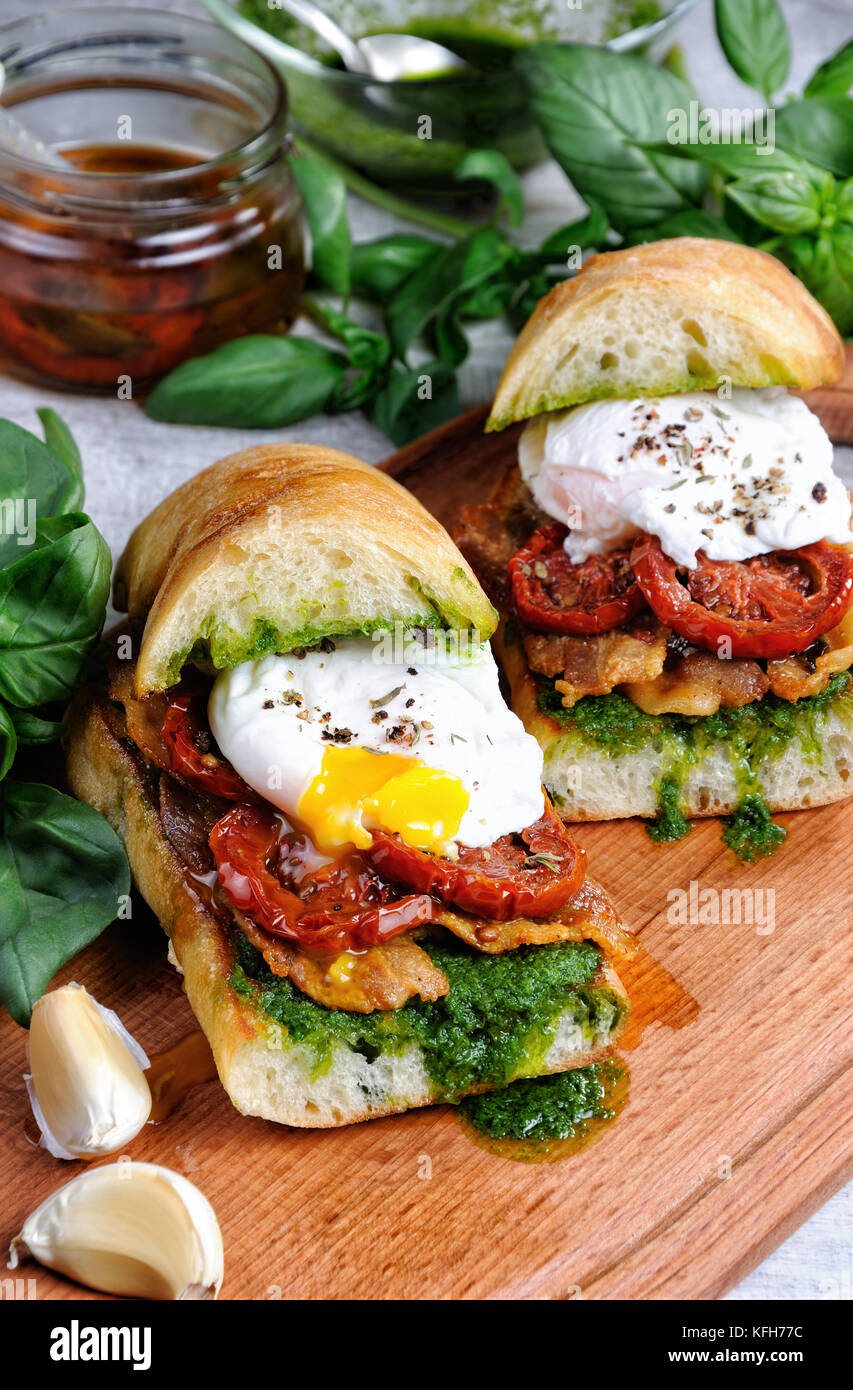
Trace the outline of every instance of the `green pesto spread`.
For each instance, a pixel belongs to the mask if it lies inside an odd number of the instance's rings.
[[[526,1140],[541,1144],[583,1136],[592,1120],[611,1120],[616,1112],[611,1103],[616,1084],[623,1076],[622,1069],[614,1062],[609,1060],[585,1067],[539,1078],[520,1080],[500,1090],[483,1095],[468,1097],[461,1102],[461,1113],[470,1127],[491,1139]]]
[[[370,636],[378,632],[394,632],[397,625],[406,633],[421,629],[436,629],[444,627],[444,621],[437,611],[396,618],[383,617],[349,621],[339,615],[323,621],[306,621],[297,628],[285,630],[271,620],[263,617],[255,617],[247,630],[240,631],[220,622],[212,615],[204,620],[193,646],[174,654],[168,665],[167,685],[176,684],[186,663],[217,670],[229,669],[248,661],[258,661],[271,653],[285,654],[299,649],[313,647],[328,636],[342,641],[350,637]],[[454,617],[459,617],[458,627],[467,631],[469,623],[454,612]]]
[[[524,947],[495,956],[477,952],[460,942],[422,943],[433,961],[445,974],[450,984],[450,994],[431,1003],[415,998],[399,1009],[362,1014],[321,1006],[269,970],[259,952],[239,933],[235,935],[236,960],[230,985],[288,1032],[289,1042],[307,1045],[312,1052],[315,1074],[320,1075],[331,1065],[336,1044],[343,1043],[372,1061],[382,1053],[399,1053],[414,1043],[421,1047],[427,1072],[440,1098],[452,1100],[474,1085],[503,1086],[523,1069],[537,1066],[552,1042],[557,1018],[566,1011],[572,1011],[587,1037],[612,1030],[621,1019],[622,1004],[613,989],[592,985],[602,957],[598,948],[590,942]]]
[[[723,839],[744,860],[772,853],[787,833],[773,822],[759,787],[759,772],[763,764],[778,757],[796,738],[806,761],[819,764],[823,758],[822,727],[831,711],[853,721],[853,685],[850,671],[835,674],[821,693],[790,702],[769,693],[760,701],[734,709],[722,709],[709,716],[649,715],[639,709],[629,698],[617,693],[584,697],[569,709],[564,708],[559,693],[550,681],[541,682],[538,699],[541,710],[588,746],[613,756],[638,752],[652,742],[663,748],[666,770],[657,784],[658,816],[648,829],[653,840],[681,839],[690,828],[681,810],[679,792],[691,769],[700,765],[712,748],[727,745],[742,799],[735,813],[728,819]]]

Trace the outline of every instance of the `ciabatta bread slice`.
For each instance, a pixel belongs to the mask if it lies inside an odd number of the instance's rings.
[[[558,284],[536,307],[508,356],[486,428],[497,431],[514,422],[594,399],[667,394],[718,387],[721,383],[754,388],[781,385],[807,389],[837,381],[844,368],[844,345],[829,316],[793,274],[768,253],[720,240],[684,236],[594,256],[576,277]]]
[[[477,630],[483,641],[493,632],[497,617],[471,571],[440,524],[392,478],[350,456],[321,446],[282,443],[255,447],[224,458],[171,493],[135,530],[116,568],[115,603],[135,620],[147,620],[136,670],[136,691],[139,697],[175,683],[187,659],[218,669],[316,642],[326,635],[342,636],[417,625]]]

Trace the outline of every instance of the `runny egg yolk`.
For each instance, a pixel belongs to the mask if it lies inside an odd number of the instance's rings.
[[[321,768],[301,797],[297,813],[319,850],[327,852],[352,844],[358,849],[368,849],[373,841],[368,826],[398,833],[407,845],[441,854],[458,833],[460,824],[469,804],[470,797],[459,777],[427,766],[419,758],[374,753],[362,748],[330,747],[324,750]]]

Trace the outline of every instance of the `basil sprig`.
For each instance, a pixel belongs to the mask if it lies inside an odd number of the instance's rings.
[[[773,126],[760,111],[760,139],[727,140],[725,132],[705,131],[691,143],[674,142],[668,123],[676,112],[688,113],[693,95],[680,79],[633,57],[577,45],[541,44],[522,50],[515,60],[529,87],[531,103],[549,147],[583,197],[596,199],[626,244],[679,235],[699,235],[738,240],[773,253],[796,273],[832,316],[842,336],[853,334],[853,101],[846,94],[853,82],[853,46],[850,42],[817,70],[800,96],[775,109]],[[716,0],[715,17],[720,44],[736,73],[768,98],[786,82],[791,57],[788,30],[776,0]]]
[[[610,226],[601,208],[593,207],[588,216],[550,235],[541,248],[521,250],[500,227],[502,218],[517,222],[523,206],[519,181],[504,157],[496,151],[472,151],[459,166],[459,177],[492,183],[499,195],[494,221],[449,244],[415,233],[398,233],[354,246],[340,216],[346,190],[340,173],[314,156],[300,156],[294,163],[302,191],[312,250],[312,289],[302,308],[335,346],[297,335],[282,337],[255,335],[231,342],[202,357],[182,364],[156,386],[145,405],[150,417],[175,423],[277,428],[321,411],[333,414],[360,408],[399,446],[459,413],[456,370],[469,353],[466,323],[505,314],[518,326],[528,316],[538,299],[566,274],[569,248],[587,249],[603,245]],[[369,303],[381,319],[384,333],[361,324],[349,311],[350,296]]]
[[[57,715],[82,678],[88,656],[102,629],[109,586],[110,558],[106,544],[88,517],[79,510],[84,500],[81,458],[67,426],[52,410],[40,410],[45,442],[10,422],[0,421],[0,691],[0,1000],[19,1024],[28,1025],[31,1009],[61,965],[92,940],[118,915],[121,896],[129,891],[129,871],[122,843],[99,813],[53,787],[9,777],[21,746],[50,744],[60,738],[65,728]]]
[[[276,428],[315,414],[361,408],[400,446],[459,410],[455,373],[469,353],[468,324],[504,315],[517,330],[552,286],[579,268],[580,253],[670,237],[703,235],[770,250],[792,269],[829,311],[843,335],[853,331],[853,103],[847,93],[853,83],[853,42],[846,44],[814,72],[802,95],[775,110],[775,145],[732,141],[704,130],[694,143],[673,142],[672,115],[689,111],[696,96],[675,62],[660,68],[637,56],[584,45],[545,42],[521,48],[513,60],[528,90],[531,108],[551,152],[588,205],[588,215],[554,231],[536,248],[520,247],[510,233],[523,217],[523,193],[515,173],[497,150],[471,150],[457,167],[457,178],[491,183],[498,197],[493,220],[449,241],[407,230],[354,245],[346,216],[346,186],[342,171],[315,154],[294,159],[311,241],[311,293],[304,306],[325,339],[249,337],[179,367],[155,388],[145,407],[154,418],[176,422]],[[720,43],[735,72],[769,100],[788,79],[791,40],[777,0],[715,0],[715,19]],[[364,326],[354,300],[369,305],[382,331]]]

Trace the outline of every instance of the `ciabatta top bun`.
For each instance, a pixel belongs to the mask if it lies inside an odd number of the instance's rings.
[[[485,640],[493,632],[497,618],[475,577],[442,527],[389,476],[340,451],[312,445],[262,445],[231,455],[175,490],[137,527],[119,561],[116,574],[116,603],[135,620],[147,619],[136,674],[138,696],[173,685],[188,658],[219,668],[317,642],[322,636],[367,633],[396,624],[478,630]]]
[[[538,305],[511,350],[500,380],[487,428],[497,431],[516,421],[583,402],[610,397],[654,396],[715,387],[726,377],[732,386],[755,387],[782,385],[805,389],[836,382],[844,368],[844,345],[828,314],[779,260],[761,251],[721,240],[683,236],[594,256],[577,276],[557,285]]]

